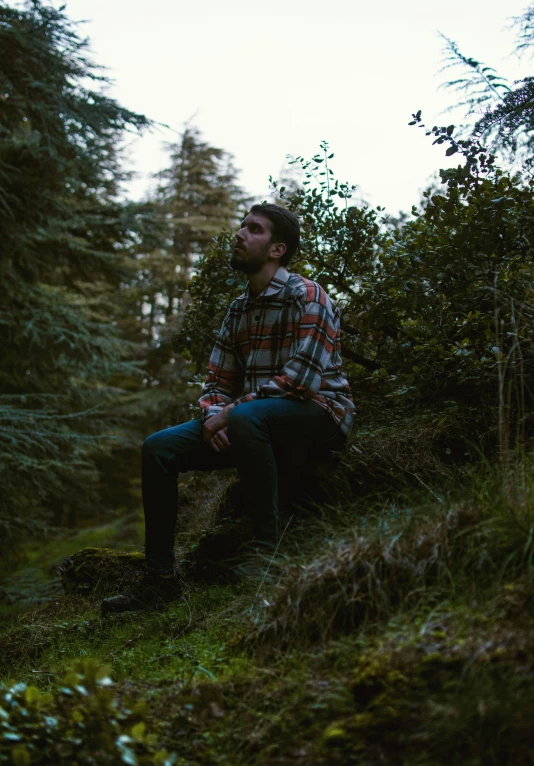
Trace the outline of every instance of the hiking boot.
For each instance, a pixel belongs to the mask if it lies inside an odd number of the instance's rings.
[[[135,585],[126,593],[104,599],[101,606],[102,617],[110,614],[149,609],[157,609],[179,597],[181,593],[181,583],[176,573],[171,577],[164,577],[148,572],[139,583]]]

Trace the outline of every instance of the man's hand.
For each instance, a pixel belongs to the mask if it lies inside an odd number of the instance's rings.
[[[207,443],[217,452],[223,452],[230,447],[230,443],[227,434],[227,429],[223,428],[214,435]]]
[[[222,452],[231,446],[227,434],[227,427],[229,416],[235,405],[231,404],[225,407],[222,411],[206,420],[203,426],[204,435],[204,439],[216,452]]]

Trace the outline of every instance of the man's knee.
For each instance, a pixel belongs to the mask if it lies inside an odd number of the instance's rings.
[[[240,441],[247,440],[258,434],[262,427],[262,423],[263,419],[257,409],[245,403],[235,407],[230,414],[227,427],[228,438],[231,444]]]
[[[163,448],[165,440],[162,436],[163,432],[159,431],[148,436],[144,441],[142,445],[142,450],[143,458],[152,458],[157,456]]]
[[[160,463],[165,464],[170,461],[179,460],[181,455],[189,451],[194,449],[203,443],[202,436],[202,427],[195,421],[190,421],[183,424],[156,432],[147,437],[143,443],[142,448],[143,460],[151,460],[155,459]]]

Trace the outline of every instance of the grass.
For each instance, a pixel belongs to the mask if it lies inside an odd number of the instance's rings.
[[[134,677],[143,682],[180,676],[189,677],[199,665],[207,671],[206,677],[214,676],[222,659],[221,648],[228,637],[231,618],[225,615],[225,608],[242,598],[236,588],[213,586],[185,594],[183,600],[170,605],[163,612],[128,613],[104,619],[100,617],[100,602],[78,597],[64,597],[40,606],[27,613],[14,625],[0,635],[0,678],[31,682],[35,675],[40,675],[44,684],[53,685],[77,658],[89,656],[112,667],[114,679],[121,680]]]
[[[191,583],[183,599],[158,612],[100,618],[96,599],[60,596],[33,608],[0,632],[0,675],[60,694],[63,675],[76,659],[91,658],[110,668],[115,703],[121,711],[129,699],[147,701],[144,720],[162,748],[175,754],[179,765],[273,766],[282,764],[378,766],[382,764],[527,765],[534,745],[531,723],[534,707],[531,679],[534,655],[534,586],[532,579],[533,482],[530,468],[502,482],[491,472],[465,476],[462,485],[447,496],[425,488],[351,500],[294,520],[266,578],[245,576],[238,585]],[[31,560],[45,571],[54,554],[48,542]],[[93,545],[101,530],[86,531],[77,540]]]
[[[58,575],[58,567],[65,558],[86,547],[99,547],[110,544],[117,550],[134,550],[142,547],[142,527],[141,514],[130,514],[126,517],[115,519],[112,523],[68,532],[52,529],[45,540],[32,539],[24,550],[24,555],[20,557],[16,566],[8,573],[4,573],[2,584],[7,595],[15,602],[13,610],[5,609],[6,616],[11,610],[15,613],[19,611],[17,604],[27,605],[46,601],[53,595],[58,595],[61,591]]]

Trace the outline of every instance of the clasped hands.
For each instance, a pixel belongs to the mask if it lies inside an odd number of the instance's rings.
[[[231,446],[227,435],[227,427],[229,416],[235,405],[229,403],[223,410],[209,418],[204,422],[203,427],[204,440],[217,452],[223,452]]]

